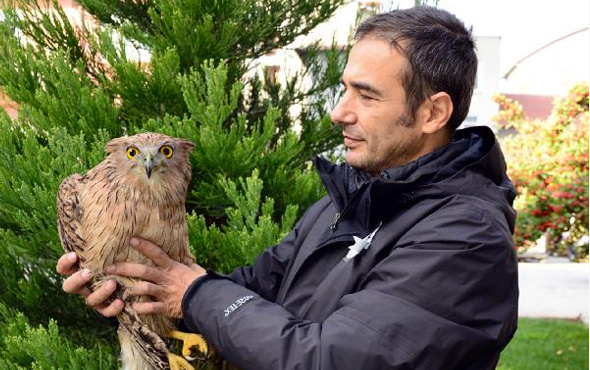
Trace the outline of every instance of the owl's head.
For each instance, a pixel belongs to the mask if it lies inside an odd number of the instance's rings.
[[[114,164],[118,171],[123,171],[126,178],[135,180],[141,183],[158,183],[163,180],[167,182],[181,179],[188,183],[191,173],[189,154],[194,146],[193,142],[183,139],[170,137],[156,133],[142,133],[137,135],[117,138],[108,142],[105,149],[109,159]]]

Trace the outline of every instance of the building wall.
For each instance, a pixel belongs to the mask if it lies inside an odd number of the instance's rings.
[[[493,128],[494,124],[491,119],[497,112],[498,106],[492,99],[493,95],[497,93],[500,81],[500,47],[501,41],[500,37],[476,37],[476,41],[478,61],[478,70],[476,84],[468,115],[462,127],[468,127],[478,125],[485,125]]]
[[[18,107],[17,104],[10,100],[5,94],[0,91],[0,107],[7,113],[9,117],[13,119],[17,117],[18,111],[17,112]]]
[[[551,44],[552,39],[548,39],[539,44],[526,45],[523,49],[521,62],[516,64],[513,71],[502,82],[501,89],[503,93],[516,94],[561,96],[565,95],[574,84],[581,82],[589,82],[590,67],[590,33],[587,26],[585,30]],[[573,30],[564,30],[562,37],[568,34]]]

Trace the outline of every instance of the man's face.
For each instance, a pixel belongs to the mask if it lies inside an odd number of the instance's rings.
[[[377,176],[384,169],[406,164],[422,155],[425,138],[422,134],[420,121],[416,123],[406,107],[406,95],[401,83],[401,78],[408,60],[386,41],[372,37],[366,37],[356,42],[351,50],[347,64],[342,76],[342,82],[346,91],[331,114],[331,121],[343,127],[344,144],[347,148],[346,161],[352,166]]]

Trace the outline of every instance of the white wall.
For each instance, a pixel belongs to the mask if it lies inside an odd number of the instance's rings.
[[[494,127],[491,118],[496,114],[498,108],[497,104],[493,102],[492,96],[498,92],[500,81],[500,53],[501,37],[496,37],[484,36],[480,37],[476,37],[477,54],[479,63],[478,68],[477,80],[468,116],[462,127],[467,127],[477,125],[484,125]]]

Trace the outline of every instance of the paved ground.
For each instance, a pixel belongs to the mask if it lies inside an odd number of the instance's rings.
[[[520,289],[519,310],[519,316],[524,317],[549,318],[580,319],[588,324],[589,300],[589,284],[590,268],[589,264],[567,263],[519,263],[519,285]]]

